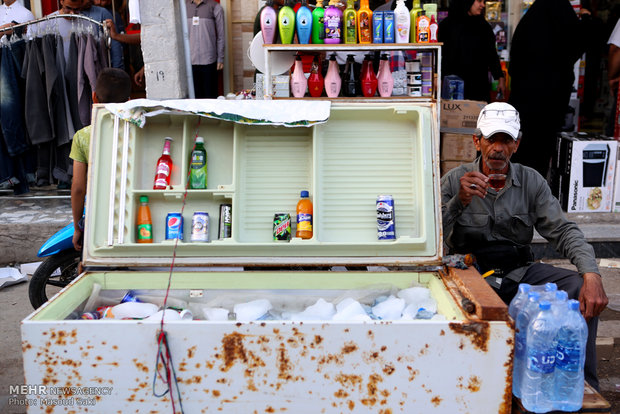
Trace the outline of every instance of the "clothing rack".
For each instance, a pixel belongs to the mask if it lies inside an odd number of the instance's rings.
[[[52,15],[22,23],[11,26],[6,28],[0,29],[0,33],[13,30],[16,28],[23,27],[33,24],[59,18],[74,18],[86,20],[97,25],[101,27],[106,35],[108,31],[107,26],[102,22],[93,19],[87,16],[76,14],[59,14],[57,15]]]

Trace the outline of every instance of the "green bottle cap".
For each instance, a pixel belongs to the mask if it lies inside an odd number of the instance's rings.
[[[140,196],[140,202],[143,203],[148,203],[148,196],[146,196],[142,195],[144,196]]]

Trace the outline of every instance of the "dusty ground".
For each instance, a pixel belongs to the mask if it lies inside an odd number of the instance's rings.
[[[612,405],[611,414],[620,414],[620,338],[616,338],[616,343],[610,356],[605,359],[599,351],[599,357],[598,372],[601,390],[601,394]],[[600,321],[615,321],[620,325],[620,312],[613,311],[607,308],[600,316]]]

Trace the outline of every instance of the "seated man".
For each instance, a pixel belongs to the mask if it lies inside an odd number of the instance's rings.
[[[451,170],[441,179],[443,229],[444,239],[451,253],[474,253],[482,272],[494,269],[496,273],[486,279],[507,305],[516,293],[520,282],[538,286],[552,281],[571,298],[579,300],[582,313],[588,322],[588,336],[585,367],[585,379],[597,390],[595,342],[599,315],[608,303],[593,251],[576,224],[567,220],[544,178],[532,168],[509,162],[520,145],[520,121],[518,112],[510,104],[495,102],[484,107],[479,115],[474,143],[481,156],[474,161]],[[532,263],[531,243],[534,229],[577,267],[576,272],[541,263]],[[505,184],[491,188],[488,176],[495,173],[505,174]]]

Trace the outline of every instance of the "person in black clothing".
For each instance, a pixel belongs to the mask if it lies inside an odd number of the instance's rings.
[[[505,94],[505,79],[496,50],[495,36],[490,25],[484,18],[484,0],[451,0],[448,16],[439,24],[438,37],[439,42],[443,42],[442,53],[442,75],[458,75],[464,82],[464,99],[490,102],[490,91],[489,70],[495,80],[499,80],[498,93]]]
[[[551,159],[556,146],[556,137],[563,124],[573,87],[574,75],[574,64],[584,52],[591,36],[589,12],[582,8],[582,20],[578,17],[568,0],[536,0],[517,25],[512,39],[509,72],[511,76],[511,93],[508,101],[520,112],[523,137],[519,151],[514,157],[514,161],[536,169],[542,176],[547,178]]]

